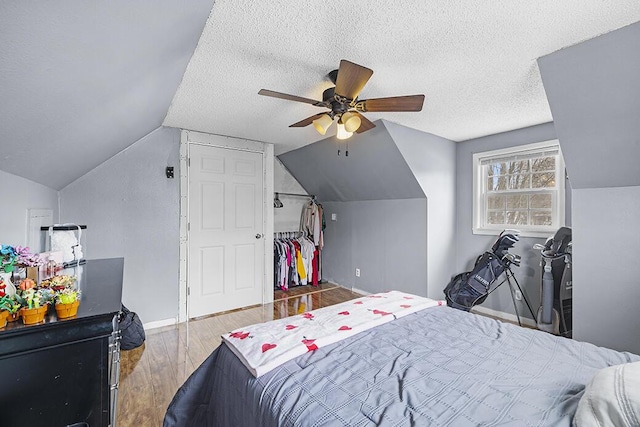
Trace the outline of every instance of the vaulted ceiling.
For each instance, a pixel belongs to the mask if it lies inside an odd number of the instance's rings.
[[[288,125],[320,111],[315,106],[258,96],[261,87],[319,100],[330,83],[325,77],[343,58],[374,69],[374,74],[360,96],[366,98],[423,93],[427,96],[423,112],[367,114],[370,121],[381,118],[457,141],[553,120],[535,61],[538,57],[640,20],[640,3],[636,0],[498,0],[490,2],[463,0],[337,2],[322,0],[276,0],[261,2],[246,0],[138,0],[134,2],[123,0],[61,0],[53,2],[0,1],[0,169],[60,189],[162,124],[176,127],[276,143],[277,154],[323,139],[310,127],[292,130]]]
[[[174,0],[107,0],[5,1],[0,2],[0,169],[59,190],[160,126],[193,52],[213,4],[213,0],[190,0],[186,2]]]

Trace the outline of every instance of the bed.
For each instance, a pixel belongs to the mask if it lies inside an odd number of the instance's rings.
[[[640,361],[640,356],[615,351],[525,328],[443,306],[435,306],[387,322],[340,341],[303,354],[256,378],[224,342],[210,355],[177,392],[167,411],[164,426],[374,426],[570,426],[586,385],[596,373],[610,366]]]

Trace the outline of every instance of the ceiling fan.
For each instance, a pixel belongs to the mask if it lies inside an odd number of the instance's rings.
[[[398,112],[421,111],[425,97],[423,94],[417,95],[391,97],[359,100],[358,96],[372,75],[373,70],[346,60],[341,60],[338,70],[331,71],[327,76],[336,85],[327,89],[323,92],[323,100],[320,101],[265,89],[261,89],[258,94],[293,101],[311,104],[315,106],[329,109],[329,111],[316,114],[289,126],[290,127],[305,127],[311,124],[323,136],[337,117],[337,139],[348,139],[354,132],[362,133],[374,128],[374,124],[361,114],[365,112]]]

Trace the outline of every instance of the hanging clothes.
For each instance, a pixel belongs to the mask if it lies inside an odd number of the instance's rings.
[[[324,213],[321,205],[317,203],[315,199],[312,199],[304,205],[301,212],[300,231],[311,237],[315,245],[322,249],[324,244],[323,239],[323,227],[324,219],[323,217]]]
[[[310,252],[311,268],[312,274],[307,280],[311,282],[316,287],[321,280],[322,274],[322,250],[324,246],[324,230],[326,227],[326,222],[322,205],[313,198],[303,206],[301,214],[300,226],[300,230],[303,234],[308,236],[313,241],[314,247]]]
[[[312,283],[316,286],[318,283],[317,278],[314,282],[313,277],[318,277],[317,264],[313,264],[314,253],[317,249],[313,242],[307,237],[298,232],[288,232],[284,233],[275,233],[274,242],[274,288],[278,289],[287,290],[291,287],[305,285]]]

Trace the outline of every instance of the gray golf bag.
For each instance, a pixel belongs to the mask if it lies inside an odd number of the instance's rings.
[[[538,328],[547,332],[571,338],[572,333],[572,233],[569,227],[561,227],[554,236],[548,239],[544,245],[536,244],[533,249],[540,249],[541,253],[542,280],[541,289],[541,304],[538,310],[537,317]]]

